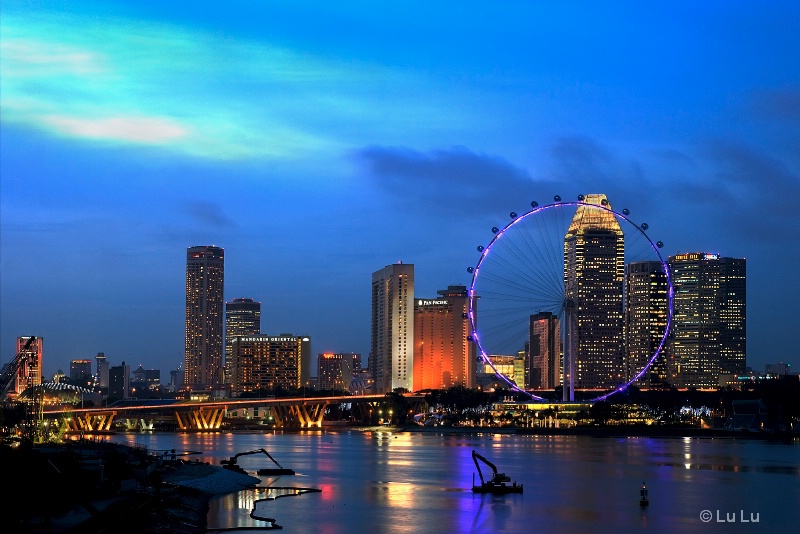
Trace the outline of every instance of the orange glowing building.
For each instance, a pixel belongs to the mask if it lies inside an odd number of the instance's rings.
[[[449,286],[447,290],[438,291],[439,297],[434,299],[414,299],[414,356],[413,381],[416,391],[428,389],[444,389],[454,386],[475,387],[476,373],[476,363],[475,345],[466,341],[472,332],[467,315],[469,299],[466,286]]]

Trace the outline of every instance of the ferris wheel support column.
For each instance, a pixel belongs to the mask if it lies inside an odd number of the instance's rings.
[[[574,307],[574,303],[571,299],[566,301],[564,309],[563,348],[564,358],[563,367],[564,371],[563,375],[562,400],[565,402],[574,402],[575,357],[576,333],[576,320]]]

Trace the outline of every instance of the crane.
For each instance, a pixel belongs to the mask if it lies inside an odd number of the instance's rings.
[[[263,448],[261,448],[256,450],[238,453],[226,460],[220,460],[224,468],[242,473],[246,473],[244,469],[237,465],[237,458],[244,455],[249,455],[262,453],[264,454],[277,465],[278,469],[271,468],[260,469],[256,472],[260,475],[295,475],[295,470],[284,468]]]
[[[28,351],[31,345],[37,338],[34,336],[30,336],[21,350],[17,353],[15,357],[4,365],[0,371],[0,397],[5,397],[11,386],[11,384],[17,375],[19,370],[26,361],[27,363]]]
[[[504,473],[499,473],[495,465],[474,450],[472,452],[472,458],[476,466],[481,482],[480,486],[474,485],[474,473],[473,476],[473,484],[472,491],[478,493],[491,493],[495,494],[516,493],[523,493],[523,485],[515,482],[511,485],[506,485],[506,482],[511,482],[511,478]],[[479,460],[486,464],[492,469],[493,473],[491,480],[487,481],[485,480],[480,467]]]

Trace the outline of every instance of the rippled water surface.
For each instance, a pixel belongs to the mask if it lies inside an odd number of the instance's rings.
[[[265,525],[249,516],[255,505],[258,516],[275,518],[284,531],[329,534],[364,532],[388,533],[537,532],[791,532],[800,520],[800,444],[776,443],[745,439],[611,438],[576,436],[458,435],[424,433],[343,431],[270,434],[133,434],[116,436],[119,441],[135,441],[153,450],[167,449],[203,451],[191,457],[216,464],[238,452],[264,448],[284,466],[296,470],[297,476],[262,477],[264,487],[219,497],[211,501],[209,527],[241,527]],[[473,494],[471,488],[476,469],[470,454],[474,448],[524,487],[524,493],[500,496]],[[240,456],[238,463],[250,471],[275,466],[265,455]],[[643,510],[639,505],[639,490],[643,481],[648,485],[650,505]],[[269,490],[273,488],[317,488],[322,492],[296,495],[293,489]]]

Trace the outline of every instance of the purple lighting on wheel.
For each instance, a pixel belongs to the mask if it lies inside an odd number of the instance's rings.
[[[630,212],[626,209],[621,213],[609,208],[608,203],[601,205],[590,204],[581,199],[577,201],[563,201],[558,197],[553,204],[539,205],[534,202],[530,204],[534,207],[524,214],[518,215],[512,212],[512,220],[500,229],[493,228],[494,235],[488,245],[478,249],[481,253],[479,260],[472,270],[472,280],[468,291],[469,299],[468,319],[472,330],[473,342],[477,344],[479,361],[487,365],[493,370],[496,377],[506,383],[511,390],[526,395],[535,400],[544,401],[547,400],[523,389],[512,380],[499,371],[489,357],[477,327],[476,312],[476,302],[480,297],[476,289],[476,283],[479,278],[482,265],[489,256],[494,245],[505,236],[507,231],[515,225],[520,224],[528,218],[538,213],[557,208],[586,206],[595,209],[605,210],[618,219],[622,219],[634,227],[644,238],[655,253],[666,277],[668,310],[665,328],[657,349],[638,373],[629,380],[604,394],[589,400],[589,402],[602,401],[614,394],[626,391],[633,383],[642,378],[664,349],[673,316],[674,287],[667,263],[661,255],[659,249],[662,243],[655,244],[644,231],[650,227],[645,223],[638,225],[628,218]]]

